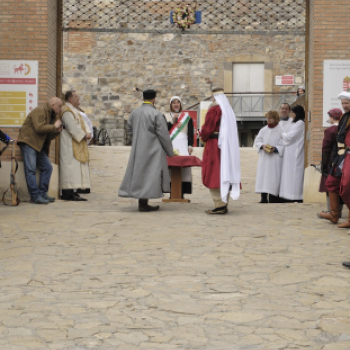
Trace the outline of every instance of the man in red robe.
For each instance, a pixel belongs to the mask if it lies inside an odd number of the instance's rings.
[[[215,101],[210,107],[206,115],[205,122],[202,127],[200,134],[202,141],[206,143],[204,150],[202,164],[202,179],[203,183],[209,190],[215,205],[214,209],[205,211],[209,214],[226,214],[228,201],[230,194],[233,199],[238,199],[240,187],[240,180],[239,147],[237,129],[234,113],[222,89],[214,89],[213,92]],[[224,161],[220,162],[223,156]],[[221,132],[221,139],[219,132]]]
[[[337,137],[337,141],[334,146],[332,153],[332,167],[326,181],[326,188],[329,192],[330,198],[330,213],[327,215],[322,215],[322,217],[329,220],[335,224],[338,222],[340,216],[339,195],[340,195],[343,201],[347,206],[349,210],[349,216],[346,221],[338,225],[339,228],[350,228],[350,148],[350,134],[349,130],[350,126],[350,93],[342,92],[338,97],[341,101],[342,107],[345,113],[343,115],[339,123]]]
[[[327,197],[327,211],[325,212],[318,213],[318,217],[323,218],[330,220],[330,198],[329,200],[330,195],[326,188],[326,180],[330,171],[332,162],[331,161],[332,155],[332,151],[337,141],[336,140],[338,131],[338,127],[339,121],[343,113],[340,109],[336,108],[327,112],[330,120],[326,121],[332,125],[324,130],[324,137],[322,145],[322,152],[321,169],[322,175],[319,188],[319,192],[325,192]],[[339,200],[339,194],[334,194],[334,191],[331,196],[337,196],[337,200]]]

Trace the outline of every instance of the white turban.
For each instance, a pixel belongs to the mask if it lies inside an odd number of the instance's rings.
[[[170,105],[172,102],[172,101],[176,99],[177,100],[181,103],[181,100],[179,96],[173,96],[170,101]]]
[[[338,99],[343,100],[350,100],[350,93],[348,92],[342,91],[344,92],[342,92],[338,95]]]
[[[300,89],[301,89],[305,91],[305,86],[302,85],[297,88]]]

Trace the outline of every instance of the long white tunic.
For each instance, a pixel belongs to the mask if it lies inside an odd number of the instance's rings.
[[[269,193],[277,196],[279,193],[282,165],[284,150],[283,142],[281,138],[283,130],[279,124],[274,128],[270,128],[267,126],[263,127],[259,132],[254,142],[254,147],[257,147],[259,155],[256,180],[255,193]],[[268,144],[278,149],[278,153],[269,154],[262,150],[261,146]]]
[[[282,135],[283,143],[285,147],[282,165],[281,183],[279,196],[286,199],[293,200],[303,200],[304,166],[304,145],[305,123],[300,120],[295,123],[291,123],[288,132],[283,132]]]
[[[65,112],[62,117],[62,121],[65,123],[65,127],[60,134],[60,189],[79,189],[77,188],[85,189],[90,188],[89,162],[83,163],[79,162],[73,155],[73,147],[72,138],[79,142],[85,137],[85,133],[82,129],[79,120],[75,118],[71,112]],[[73,106],[69,104],[69,107],[73,110]],[[74,110],[76,114],[80,111]],[[85,127],[89,130],[88,124]]]
[[[80,111],[80,114],[88,127],[90,131],[91,135],[91,139],[87,140],[88,145],[89,144],[91,140],[92,138],[93,140],[94,135],[92,122],[91,122],[86,113]]]
[[[279,124],[281,128],[282,128],[284,132],[288,132],[289,129],[291,125],[293,120],[292,118],[288,118],[288,120],[284,121],[286,120],[280,120]]]

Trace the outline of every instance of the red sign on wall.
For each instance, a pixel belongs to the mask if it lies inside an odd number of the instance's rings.
[[[287,75],[283,76],[276,76],[276,85],[294,85],[294,76],[292,75]]]

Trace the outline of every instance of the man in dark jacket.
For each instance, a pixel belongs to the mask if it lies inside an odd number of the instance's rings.
[[[339,197],[340,197],[347,206],[349,210],[349,215],[348,220],[338,225],[339,228],[350,228],[350,171],[349,162],[344,162],[345,158],[349,159],[350,135],[349,131],[350,119],[350,93],[342,92],[338,97],[341,101],[343,110],[345,112],[341,118],[338,126],[338,130],[335,143],[334,144],[332,152],[332,165],[325,183],[327,191],[329,192],[330,197],[330,213],[321,215],[323,218],[331,221],[332,223],[337,224],[340,217]]]
[[[48,157],[49,149],[51,140],[57,136],[62,129],[62,123],[55,114],[60,114],[62,106],[62,102],[58,97],[53,97],[45,106],[36,108],[28,114],[19,132],[19,136],[17,142],[22,151],[25,175],[29,194],[33,203],[40,204],[46,204],[55,200],[53,197],[48,196],[47,192],[53,168]],[[38,186],[36,179],[36,168],[40,169],[40,179]]]

